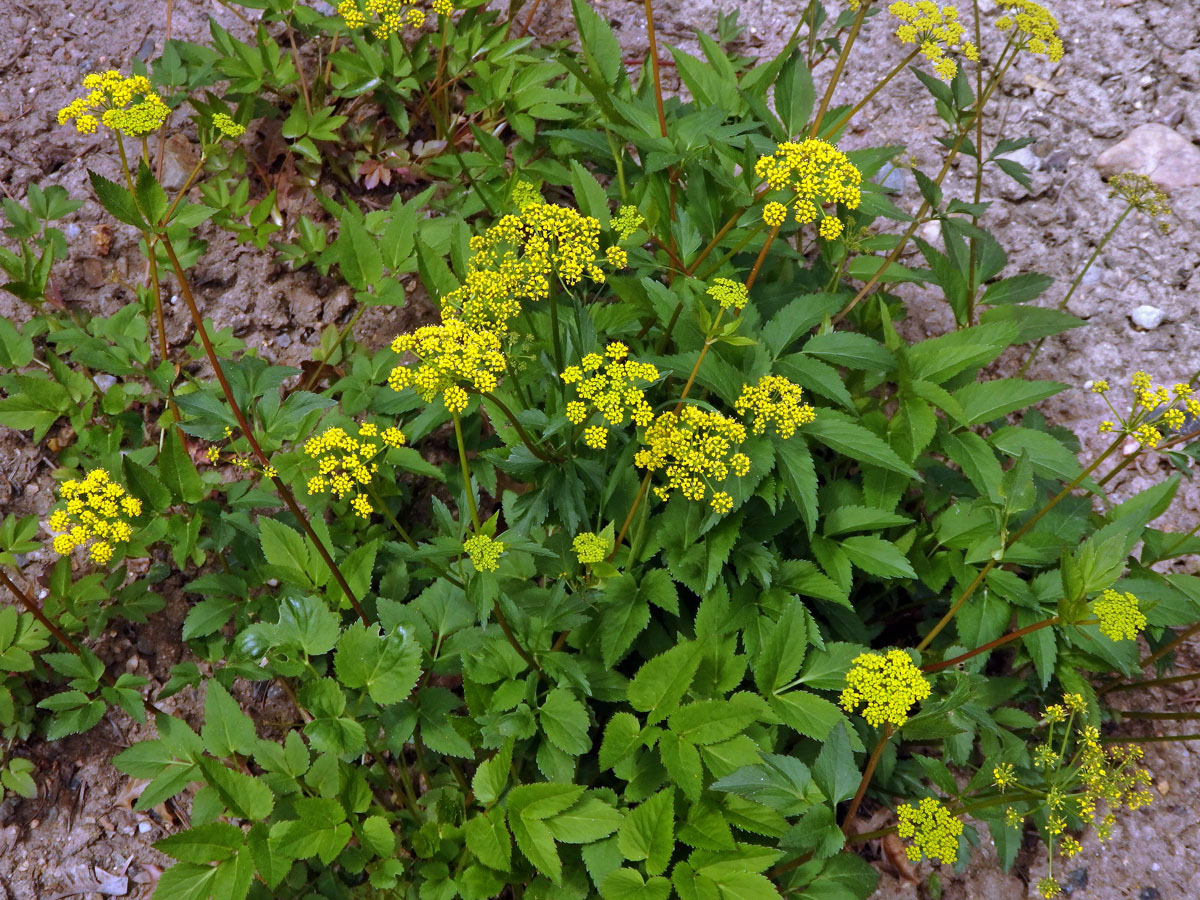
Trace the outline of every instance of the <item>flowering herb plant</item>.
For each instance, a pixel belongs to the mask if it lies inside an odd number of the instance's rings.
[[[1152,799],[1137,746],[1115,743],[1107,695],[1161,665],[1200,619],[1200,581],[1155,565],[1200,550],[1193,533],[1170,536],[1149,526],[1172,502],[1179,474],[1113,505],[1105,486],[1145,453],[1187,469],[1196,437],[1195,374],[1167,389],[1134,372],[1128,414],[1102,379],[1088,386],[1112,405],[1111,446],[1081,464],[1075,437],[1047,427],[1031,405],[1076,386],[985,374],[1006,350],[1032,358],[1045,338],[1083,322],[1034,303],[1051,281],[1030,272],[1002,276],[1007,257],[982,224],[984,168],[1026,178],[1004,154],[1027,140],[985,142],[981,121],[1006,72],[1063,55],[1054,16],[1031,0],[1001,0],[997,19],[930,2],[891,4],[891,23],[867,0],[834,14],[813,0],[780,55],[755,63],[701,34],[705,60],[674,51],[690,100],[665,103],[656,54],[632,81],[610,28],[583,0],[572,0],[581,49],[538,48],[522,37],[515,1],[506,20],[480,3],[345,0],[331,17],[289,0],[272,0],[251,45],[214,26],[212,47],[172,41],[145,73],[96,72],[58,119],[115,141],[122,164],[114,179],[91,173],[96,199],[142,245],[147,275],[129,306],[106,318],[44,302],[68,198],[29,188],[29,209],[7,200],[10,289],[37,313],[23,327],[0,321],[0,423],[41,439],[65,417],[72,437],[55,445],[62,484],[45,520],[8,518],[0,529],[0,580],[25,611],[0,610],[0,726],[10,749],[34,727],[32,684],[41,678],[62,686],[39,703],[48,738],[91,729],[112,706],[147,726],[114,765],[145,783],[138,809],[186,793],[187,825],[154,845],[176,861],[157,882],[158,900],[290,897],[866,898],[877,881],[863,848],[896,832],[914,863],[965,865],[984,825],[1009,866],[1025,834],[1041,836],[1051,866],[1038,888],[1054,896],[1053,860],[1078,853],[1081,831]],[[327,328],[302,371],[272,364],[206,319],[190,271],[220,228],[291,265],[340,276],[353,294],[353,311]],[[847,124],[890,82],[909,73],[927,87],[946,128],[942,170],[918,173],[920,209],[901,211],[874,179],[902,147],[841,148]],[[108,622],[157,616],[171,579],[191,604],[180,636],[189,654],[160,685],[126,672],[97,641]],[[855,107],[831,107],[837,75],[817,94],[810,71],[824,57],[851,58],[862,28],[894,27],[900,61]],[[279,121],[290,170],[313,186],[361,186],[295,206],[248,176],[247,131]],[[956,328],[924,342],[901,337],[904,282],[940,292]],[[171,196],[155,178],[156,137],[194,127],[204,152],[182,189]],[[353,328],[370,307],[413,304],[417,322],[381,348],[359,343]],[[1158,189],[1129,175],[1113,188],[1126,205],[1102,245],[1132,211],[1163,221],[1170,211]],[[169,346],[162,284],[181,296],[196,338]],[[974,199],[945,198],[942,185],[956,156],[975,166]],[[54,555],[43,602],[33,600],[28,552]],[[261,721],[248,695],[256,683],[276,691],[282,721]],[[200,728],[160,705],[181,692],[203,698]],[[29,767],[10,753],[0,783],[28,795]],[[940,222],[943,250],[913,237],[926,221]],[[861,829],[863,807],[890,810],[876,832]],[[379,148],[413,181],[393,190]]]

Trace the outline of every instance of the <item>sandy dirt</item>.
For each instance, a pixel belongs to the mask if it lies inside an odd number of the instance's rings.
[[[983,197],[998,200],[983,220],[1009,253],[1011,272],[1038,270],[1057,279],[1041,302],[1054,305],[1118,212],[1092,162],[1140,123],[1164,123],[1195,144],[1200,137],[1200,5],[1193,0],[1055,0],[1068,53],[1060,65],[1026,59],[1009,76],[987,133],[1036,137],[1024,159],[1034,171],[1031,191],[1002,176],[988,175]],[[1095,426],[1106,410],[1082,385],[1095,376],[1123,383],[1139,367],[1167,382],[1187,379],[1200,369],[1196,291],[1200,286],[1200,186],[1174,190],[1175,232],[1164,239],[1135,214],[1118,233],[1067,307],[1089,325],[1048,342],[1029,374],[1066,382],[1072,388],[1042,406],[1050,422],[1075,430],[1090,453],[1102,446]],[[48,745],[33,741],[25,752],[37,762],[38,799],[0,802],[0,900],[55,897],[104,888],[110,896],[148,897],[164,859],[149,846],[179,825],[170,807],[139,815],[130,809],[135,786],[109,766],[110,757],[147,733],[130,720],[114,715],[87,735]],[[119,163],[106,140],[54,125],[54,112],[73,98],[83,73],[157,55],[163,45],[165,4],[157,0],[6,0],[0,39],[0,189],[22,199],[28,182],[63,185],[75,197],[88,197],[87,168],[116,177]],[[1088,835],[1083,853],[1057,871],[1075,898],[1200,898],[1200,810],[1196,766],[1200,745],[1166,743],[1147,745],[1159,796],[1150,808],[1122,817],[1107,845]],[[295,273],[226,236],[210,236],[210,248],[197,272],[197,291],[204,313],[273,360],[294,365],[310,356],[322,326],[344,324],[351,305],[345,289],[310,272]],[[132,232],[118,226],[110,252],[102,255],[93,231],[106,218],[92,199],[64,222],[72,254],[53,275],[65,303],[98,314],[110,313],[132,298],[120,281],[138,282],[144,270]],[[693,29],[715,31],[718,9],[740,11],[742,53],[767,56],[781,48],[805,3],[796,0],[655,0],[660,49],[671,84],[667,43],[697,52]],[[913,162],[926,171],[935,170],[942,149],[932,140],[941,125],[923,88],[906,75],[855,121],[845,147],[906,143]],[[0,429],[0,511],[44,514],[50,506],[53,459],[26,434]],[[161,649],[176,644],[186,606],[168,591],[168,608],[150,627],[120,626],[96,643],[102,657],[161,683],[175,660]],[[985,832],[975,862],[963,873],[940,869],[941,897],[1001,900],[1029,897],[1045,866],[1040,849],[1021,853],[1013,874],[1000,873]],[[834,102],[856,99],[900,57],[881,20],[868,30]],[[632,66],[648,52],[642,0],[593,0],[614,25]],[[172,25],[175,37],[202,39],[210,14],[238,36],[246,27],[216,2],[176,0]],[[943,333],[952,322],[931,293],[913,292],[910,337]],[[572,35],[566,0],[542,0],[530,20],[531,34],[546,40]],[[355,329],[360,339],[376,347],[395,333],[408,313],[376,307]],[[1198,696],[1183,689],[1121,696],[1128,708],[1194,710]],[[1186,482],[1181,503],[1159,525],[1184,531],[1198,520],[1200,490]],[[1166,468],[1153,456],[1118,483],[1118,495],[1136,491],[1162,478]],[[930,885],[904,885],[885,870],[878,898],[933,897]],[[192,338],[184,310],[168,307],[170,343],[177,346]],[[1148,331],[1134,325],[1129,314],[1144,304],[1163,311],[1162,323]],[[951,172],[946,194],[969,198],[969,163]],[[914,211],[921,201],[911,174],[906,172],[897,204]],[[0,314],[22,322],[29,313],[0,292]],[[996,374],[1012,373],[1022,359],[1002,359]],[[189,715],[195,702],[184,693],[173,699]],[[816,72],[819,87],[828,75],[828,64]],[[181,165],[189,148],[175,147]]]

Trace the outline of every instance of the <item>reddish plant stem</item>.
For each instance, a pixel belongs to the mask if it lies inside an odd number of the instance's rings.
[[[922,666],[921,671],[929,673],[936,672],[953,666],[1018,639],[1026,635],[1059,623],[1059,618],[1054,616],[1004,635],[977,648],[947,660]]]
[[[879,737],[865,768],[857,790],[848,808],[842,824],[843,834],[848,836],[851,824],[855,819],[863,798],[884,750],[894,731],[893,725],[886,723]]]
[[[251,426],[235,397],[208,334],[185,273],[178,259],[171,242],[164,232],[160,237],[173,268],[183,297],[218,381],[245,437],[263,469],[270,467],[270,461],[258,442]],[[306,515],[299,506],[287,484],[276,474],[271,479],[280,495],[315,547],[359,617],[365,624],[369,624],[369,618],[323,542],[313,529]]]
[[[665,117],[660,71],[660,65],[658,57],[656,35],[653,16],[652,0],[644,0],[647,31],[655,91],[656,108],[660,126],[661,137],[666,138],[668,133]]]

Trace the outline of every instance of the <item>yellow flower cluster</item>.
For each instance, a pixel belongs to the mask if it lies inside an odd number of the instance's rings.
[[[898,0],[888,7],[888,11],[903,22],[896,30],[896,36],[902,43],[919,44],[922,55],[931,61],[938,76],[946,81],[952,80],[957,71],[957,63],[946,54],[947,50],[961,52],[967,59],[978,63],[979,56],[977,48],[969,41],[963,41],[966,29],[958,20],[958,8],[948,5],[941,9],[931,0],[918,0],[914,3]]]
[[[337,11],[347,26],[352,29],[364,28],[370,23],[374,37],[383,40],[407,27],[417,29],[424,25],[427,17],[426,12],[415,4],[414,0],[367,0],[363,6],[356,0],[342,0],[337,7]],[[430,7],[433,14],[448,15],[454,10],[450,0],[432,0]]]
[[[329,492],[342,500],[347,494],[355,493],[350,503],[359,517],[368,518],[373,509],[366,497],[357,491],[359,485],[368,485],[379,468],[376,458],[387,448],[401,447],[407,440],[399,428],[389,427],[381,430],[373,423],[364,423],[359,426],[357,439],[338,426],[332,427],[305,442],[304,451],[307,456],[318,461],[318,474],[309,479],[307,486],[308,494],[313,495]]]
[[[1133,173],[1119,173],[1109,180],[1109,198],[1119,198],[1154,221],[1160,232],[1164,234],[1169,233],[1171,225],[1165,220],[1172,215],[1173,211],[1167,196],[1152,179],[1145,175]]]
[[[609,552],[609,541],[597,534],[590,532],[584,532],[575,537],[572,545],[580,564],[592,564],[602,562]]]
[[[83,87],[90,91],[85,97],[77,98],[57,113],[57,122],[61,125],[74,118],[79,133],[95,133],[100,123],[129,137],[141,137],[158,130],[170,114],[170,110],[158,94],[152,91],[150,81],[144,76],[136,75],[126,78],[114,69],[101,73],[88,74],[83,80]],[[98,121],[94,114],[95,110],[103,110]],[[130,106],[136,97],[141,97],[140,101]]]
[[[772,227],[779,227],[783,225],[786,220],[787,214],[787,207],[782,203],[775,201],[770,201],[765,204],[762,216],[765,223]]]
[[[477,534],[468,538],[464,543],[463,548],[477,571],[494,571],[498,569],[499,558],[503,554],[505,547],[504,543],[483,534]]]
[[[1099,729],[1087,722],[1087,702],[1079,693],[1064,694],[1062,703],[1048,706],[1043,713],[1043,720],[1049,726],[1042,742],[1033,750],[1034,767],[1047,771],[1048,786],[1043,792],[1027,786],[1029,792],[1042,794],[1042,802],[1029,812],[1046,811],[1044,830],[1051,836],[1047,844],[1052,865],[1055,841],[1059,838],[1061,854],[1068,859],[1081,851],[1078,839],[1064,834],[1070,820],[1077,818],[1096,823],[1098,837],[1103,841],[1111,835],[1117,812],[1123,807],[1136,810],[1152,802],[1150,773],[1139,764],[1143,754],[1138,746],[1101,745]],[[1061,890],[1051,873],[1037,885],[1044,898],[1056,896]],[[1006,810],[1006,824],[1018,829],[1027,814],[1013,806]],[[1056,726],[1066,722],[1062,736],[1055,736]],[[1102,814],[1096,809],[1102,802],[1107,808]]]
[[[529,181],[519,180],[513,188],[511,194],[513,204],[518,211],[532,203],[540,204],[545,202],[537,186]]]
[[[716,278],[706,292],[710,296],[724,309],[742,310],[748,299],[748,290],[745,284],[731,279],[723,278]]]
[[[1043,898],[1049,899],[1058,896],[1061,892],[1061,886],[1057,880],[1051,876],[1046,876],[1038,880],[1037,889]]]
[[[1015,785],[1017,781],[1016,779],[1014,767],[1011,763],[1003,763],[993,767],[993,782],[998,789],[1002,792]]]
[[[1186,425],[1188,417],[1200,420],[1200,404],[1190,384],[1178,383],[1170,389],[1163,385],[1155,385],[1150,375],[1143,371],[1137,371],[1130,380],[1135,402],[1128,419],[1122,416],[1105,395],[1105,401],[1116,416],[1118,421],[1104,420],[1097,429],[1102,433],[1115,432],[1119,421],[1122,434],[1128,434],[1144,447],[1155,448],[1163,439],[1162,426],[1178,432]],[[1102,379],[1089,382],[1090,390],[1104,396],[1109,389],[1108,381]]]
[[[450,318],[437,325],[422,326],[415,331],[397,336],[390,347],[396,353],[412,352],[420,361],[414,366],[402,365],[394,367],[388,377],[388,385],[396,392],[412,386],[427,403],[440,392],[447,409],[453,413],[462,412],[469,400],[464,384],[474,391],[484,393],[492,391],[498,386],[498,374],[506,368],[500,338],[494,331],[474,328],[459,319]]]
[[[963,822],[949,811],[940,801],[930,797],[920,799],[919,805],[903,804],[897,808],[898,825],[897,832],[899,837],[912,842],[905,850],[910,861],[918,862],[923,856],[948,864],[957,860],[959,839],[964,829]]]
[[[1023,39],[1020,48],[1037,55],[1045,55],[1053,63],[1061,60],[1064,50],[1062,42],[1058,35],[1058,23],[1054,16],[1044,7],[1032,0],[997,0],[998,6],[1007,12],[995,22],[997,28],[1003,32],[1014,30]]]
[[[68,480],[61,485],[59,498],[66,501],[66,507],[54,510],[47,525],[51,531],[60,532],[53,540],[53,549],[57,554],[66,555],[90,542],[89,559],[100,565],[105,565],[111,560],[116,545],[128,542],[132,536],[132,528],[129,519],[142,515],[142,501],[128,495],[122,486],[112,481],[106,470],[97,468],[90,471],[82,481]]]
[[[629,205],[623,205],[618,208],[616,215],[611,219],[611,225],[618,235],[621,241],[628,241],[645,220],[635,206]]]
[[[687,404],[679,413],[671,411],[661,413],[645,432],[645,446],[635,454],[634,465],[649,472],[664,471],[668,485],[654,488],[655,495],[666,501],[676,489],[688,500],[702,501],[712,491],[710,506],[721,515],[732,509],[733,501],[731,495],[712,486],[723,482],[732,474],[742,478],[749,470],[750,459],[736,449],[746,438],[745,428],[739,423],[718,413]]]
[[[645,399],[645,386],[657,380],[660,374],[654,365],[627,359],[629,349],[621,342],[610,342],[606,348],[604,358],[595,353],[585,354],[580,365],[567,367],[560,376],[564,383],[573,385],[578,399],[568,402],[565,409],[566,418],[576,425],[582,424],[594,413],[599,412],[608,425],[624,425],[627,416],[638,426],[647,426],[653,418],[653,411]],[[604,449],[607,439],[607,427],[594,426],[586,429],[585,438],[588,445],[596,449]]]
[[[755,168],[756,174],[774,190],[789,188],[795,192],[794,211],[796,222],[807,225],[822,216],[819,232],[826,239],[836,238],[841,232],[843,227],[839,218],[824,215],[822,205],[841,202],[849,209],[857,209],[861,200],[862,173],[832,144],[824,140],[811,138],[800,142],[781,142],[773,155],[760,157]],[[777,218],[777,211],[772,207],[772,215]],[[825,225],[825,219],[834,219],[830,224]]]
[[[910,710],[914,704],[928,698],[932,689],[925,676],[913,663],[909,655],[902,650],[894,649],[885,654],[870,652],[861,654],[853,660],[853,666],[847,675],[847,685],[840,697],[840,705],[849,713],[863,705],[862,717],[872,726],[877,727],[887,722],[899,728],[908,720]]]
[[[246,130],[245,126],[241,125],[236,122],[228,115],[224,113],[215,113],[212,117],[212,124],[220,133],[229,138],[235,139],[243,135]]]
[[[803,389],[781,376],[768,375],[763,377],[753,386],[744,385],[742,393],[734,405],[740,415],[753,414],[752,433],[762,435],[768,425],[773,425],[777,433],[784,438],[790,438],[799,426],[815,421],[815,411],[813,407],[803,402]]]
[[[556,276],[566,286],[575,286],[586,276],[596,283],[604,283],[605,275],[596,263],[599,250],[599,221],[570,208],[531,200],[522,206],[518,215],[507,215],[483,234],[471,238],[470,247],[473,253],[464,285],[442,299],[443,316],[461,318],[474,326],[504,331],[509,320],[520,313],[522,300],[536,301],[549,297],[552,277]]]
[[[1138,599],[1134,594],[1127,592],[1122,593],[1112,589],[1107,589],[1093,602],[1093,612],[1099,620],[1099,630],[1113,641],[1134,640],[1147,624],[1146,616],[1140,611]]]

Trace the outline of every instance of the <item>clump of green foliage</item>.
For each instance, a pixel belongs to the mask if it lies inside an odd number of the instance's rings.
[[[39,603],[22,584],[23,555],[39,547],[37,522],[9,517],[0,530],[2,580],[26,611],[0,611],[0,726],[9,752],[34,728],[34,699],[48,739],[88,730],[114,705],[158,731],[116,757],[118,769],[147,783],[137,805],[145,810],[192,787],[189,827],[155,844],[177,861],[158,882],[158,900],[290,897],[553,898],[865,898],[877,879],[855,846],[897,829],[913,858],[965,866],[982,820],[1008,866],[1028,830],[1042,836],[1052,858],[1079,850],[1072,833],[1150,800],[1136,748],[1103,743],[1106,693],[1163,664],[1200,618],[1200,580],[1154,567],[1198,548],[1196,538],[1151,529],[1177,492],[1178,473],[1120,504],[1106,503],[1105,485],[1144,453],[1160,452],[1185,473],[1196,445],[1195,377],[1164,388],[1137,372],[1107,427],[1113,444],[1082,465],[1075,436],[1048,426],[1032,406],[1068,385],[979,375],[1004,353],[1084,323],[1034,302],[1052,282],[1032,272],[1001,277],[1007,255],[983,226],[982,175],[991,166],[1024,183],[1029,174],[1005,155],[1029,139],[984,140],[983,116],[1006,72],[1063,52],[1052,15],[1029,0],[1001,0],[1002,18],[962,24],[952,6],[893,3],[891,24],[866,0],[834,15],[812,0],[779,56],[755,62],[730,50],[737,21],[722,19],[719,39],[698,35],[704,58],[670,49],[689,99],[664,97],[654,55],[632,79],[611,30],[583,0],[572,0],[579,48],[535,46],[510,15],[467,4],[347,0],[328,18],[293,0],[269,0],[250,44],[214,25],[209,45],[172,41],[145,72],[93,74],[59,121],[112,132],[123,164],[117,180],[92,172],[94,194],[116,221],[140,236],[147,273],[132,302],[108,318],[46,300],[51,266],[66,250],[53,222],[77,206],[60,190],[29,187],[28,208],[6,200],[8,289],[36,312],[23,327],[0,321],[0,423],[43,437],[65,417],[73,436],[59,444],[60,497],[44,540],[59,554]],[[304,371],[271,364],[205,319],[188,273],[205,251],[202,227],[224,229],[295,267],[335,273],[352,288],[356,309],[340,329],[330,322]],[[941,170],[913,173],[924,201],[913,216],[896,207],[879,176],[904,147],[837,148],[848,123],[891,82],[912,73],[945,123]],[[88,645],[116,618],[141,623],[162,609],[161,583],[179,573],[191,605],[181,636],[191,655],[157,691]],[[863,27],[890,27],[912,50],[855,106],[831,107],[836,74],[818,101],[812,66],[834,56],[842,73]],[[351,329],[370,305],[403,305],[417,281],[432,300],[427,323],[378,350],[358,345]],[[155,136],[184,124],[185,104],[202,146],[200,162],[175,197],[155,179]],[[897,284],[939,292],[954,314],[954,331],[914,343],[895,329],[907,312]],[[196,329],[189,347],[167,346],[163,284],[179,293]],[[286,721],[255,721],[247,688],[275,684]],[[247,128],[281,141],[281,161],[268,173],[245,150]],[[1131,210],[1162,220],[1170,212],[1147,182],[1120,192]],[[941,186],[956,156],[975,168],[974,197],[945,197]],[[199,729],[156,704],[186,690],[204,697]],[[895,822],[863,835],[858,810],[898,799]],[[0,783],[28,794],[29,762],[9,755]],[[914,236],[930,220],[941,224],[942,249]],[[898,262],[912,243],[926,265]]]

